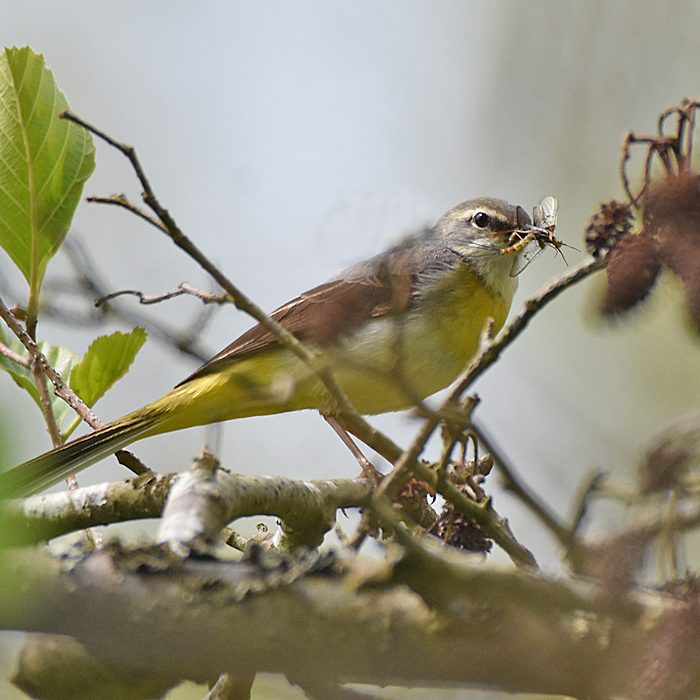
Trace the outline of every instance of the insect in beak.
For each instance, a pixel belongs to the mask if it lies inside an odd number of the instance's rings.
[[[523,250],[530,242],[535,241],[542,250],[548,245],[558,250],[562,247],[563,243],[555,237],[559,206],[557,199],[552,196],[546,196],[533,209],[533,224],[526,225],[512,231],[509,238],[509,245],[501,250],[501,254],[510,254]]]

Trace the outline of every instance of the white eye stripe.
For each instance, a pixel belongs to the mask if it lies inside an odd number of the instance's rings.
[[[469,210],[465,213],[467,218],[473,218],[476,214],[481,213],[488,215],[491,219],[500,219],[501,217],[498,213],[491,209],[484,206]]]

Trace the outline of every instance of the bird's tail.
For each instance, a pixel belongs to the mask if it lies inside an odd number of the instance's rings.
[[[5,472],[0,473],[0,498],[26,497],[51,486],[72,474],[79,472],[118,450],[147,435],[154,433],[164,417],[157,415],[143,415],[143,412],[137,412],[108,424],[92,433],[88,434],[21,464]]]

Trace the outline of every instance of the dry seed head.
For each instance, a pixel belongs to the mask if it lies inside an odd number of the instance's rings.
[[[631,229],[633,222],[633,218],[630,205],[613,200],[601,205],[599,209],[592,215],[585,233],[585,241],[586,249],[595,257],[603,257],[615,246],[617,242],[627,235]]]
[[[467,551],[486,554],[491,551],[493,542],[487,538],[479,527],[471,522],[463,515],[454,511],[451,506],[445,505],[439,519],[430,531],[449,545]]]
[[[678,175],[668,176],[654,183],[646,193],[642,203],[644,228],[650,233],[656,233],[657,230],[675,226],[678,221],[686,223],[694,221],[696,225],[700,224],[700,177],[695,173],[685,171]]]
[[[607,270],[607,287],[601,310],[604,315],[613,315],[627,311],[647,297],[657,278],[661,268],[656,241],[643,235],[628,235],[615,245],[609,255]]]
[[[700,331],[700,176],[691,172],[684,172],[679,175],[667,177],[656,183],[650,189],[644,200],[643,220],[646,234],[653,237],[658,243],[659,254],[662,260],[681,281],[685,289],[689,315],[696,329]]]

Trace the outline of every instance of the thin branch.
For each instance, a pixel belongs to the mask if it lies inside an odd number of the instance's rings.
[[[634,137],[632,131],[628,131],[624,133],[621,149],[621,154],[618,165],[618,173],[624,189],[625,193],[629,199],[630,203],[634,204],[635,200],[629,181],[627,173],[627,163],[630,157],[630,146]]]
[[[396,463],[396,467],[380,484],[375,491],[369,508],[364,514],[357,531],[350,541],[349,545],[357,550],[374,525],[377,515],[386,511],[381,507],[395,498],[402,483],[402,479],[412,474],[442,495],[454,508],[480,527],[485,535],[491,539],[508,554],[515,565],[527,569],[537,569],[538,565],[533,554],[514,537],[506,519],[502,517],[492,508],[490,500],[478,502],[469,498],[457,488],[444,471],[437,472],[418,460],[417,450],[422,450],[422,446],[429,437],[428,431],[435,428],[431,421],[426,420],[411,446]],[[407,475],[406,471],[412,459],[412,465]]]
[[[42,406],[42,412],[46,420],[54,447],[61,445],[63,441],[53,415],[44,378],[47,377],[53,383],[55,395],[65,401],[89,426],[96,430],[104,425],[92,411],[62,379],[59,374],[50,364],[36,343],[18,321],[0,298],[0,316],[28,351],[32,359],[29,364],[33,369],[35,382]],[[141,463],[137,465],[134,460],[138,461],[132,454],[126,453],[118,457],[118,461],[138,474],[142,473],[145,468]],[[73,477],[69,477],[68,481],[71,488],[77,488],[77,482]]]
[[[153,471],[134,454],[130,451],[125,449],[121,449],[113,454],[119,463],[131,471],[137,476],[152,475]]]
[[[536,560],[531,551],[517,540],[510,529],[507,519],[502,517],[492,508],[490,498],[478,503],[470,499],[463,493],[447,478],[443,475],[439,481],[437,489],[444,497],[451,504],[461,513],[477,524],[484,534],[491,539],[509,555],[514,564],[520,568],[534,570],[539,568]]]
[[[505,482],[505,488],[512,492],[537,518],[543,525],[555,535],[558,540],[564,543],[568,543],[568,530],[547,506],[544,502],[537,497],[523,482],[505,457],[484,430],[473,421],[473,428],[478,435],[480,441],[493,457]]]
[[[417,473],[419,466],[418,460],[428,440],[438,425],[438,421],[434,419],[426,419],[422,424],[411,445],[402,452],[394,462],[394,468],[381,482],[377,488],[373,500],[373,504],[380,503],[385,499],[392,500],[398,493],[405,482],[413,473]],[[377,511],[376,507],[364,512],[361,522],[349,543],[352,548],[359,549],[369,533],[374,527],[374,515]],[[424,476],[428,478],[427,483],[432,486],[435,482],[435,475],[426,469]],[[353,432],[352,428],[348,428]]]
[[[583,524],[588,513],[591,499],[598,493],[607,477],[606,473],[599,469],[593,469],[584,479],[578,490],[578,494],[574,500],[574,507],[567,535],[569,542],[567,546],[571,546],[578,534]]]
[[[91,410],[62,379],[59,374],[50,364],[39,348],[37,344],[20,324],[0,298],[0,316],[25,347],[35,363],[54,385],[56,395],[61,398],[93,428],[99,428],[102,424]],[[37,381],[37,387],[40,391],[42,381]]]
[[[0,354],[6,357],[12,361],[26,369],[30,369],[32,364],[30,360],[26,357],[15,352],[13,350],[2,343],[0,343]]]
[[[0,298],[0,314],[15,333],[19,332],[18,337],[30,354],[34,348],[37,354],[33,356],[34,361],[30,364],[39,399],[40,408],[54,448],[58,448],[64,443],[64,439],[58,426],[49,395],[46,380],[48,376],[54,383],[56,394],[61,390],[64,398],[72,394],[73,399],[77,405],[82,405],[96,422],[96,417],[71,389],[64,384],[59,375],[48,362],[36,343],[35,338],[22,328]],[[104,542],[101,533],[93,527],[85,530],[85,536],[93,547],[99,546]],[[68,475],[65,480],[69,489],[75,490],[80,487],[74,475]],[[13,320],[13,324],[8,323],[8,319]],[[31,327],[36,329],[36,322]]]
[[[97,203],[116,206],[123,208],[150,224],[162,232],[168,234],[167,230],[162,223],[142,209],[130,201],[126,195],[122,194],[117,195],[103,196],[90,196],[85,199],[91,203]]]
[[[108,310],[122,320],[132,325],[139,325],[145,328],[150,338],[157,339],[202,363],[209,359],[213,353],[202,347],[200,339],[204,326],[209,320],[212,307],[208,307],[204,313],[198,315],[191,324],[185,325],[186,331],[181,328],[170,328],[158,320],[151,319],[147,315],[138,313],[117,301],[101,307],[102,311]],[[80,242],[69,237],[64,241],[63,248],[71,263],[78,277],[78,281],[85,294],[92,297],[91,301],[106,296],[111,286],[103,281],[105,277],[102,271],[98,270],[97,265]],[[72,280],[68,291],[75,291],[75,280]],[[49,311],[55,315],[61,310],[49,307]],[[74,322],[74,318],[68,317],[63,322]],[[45,316],[47,311],[42,307],[42,311]],[[104,319],[104,313],[99,316]],[[45,299],[42,306],[47,303]]]
[[[64,441],[57,423],[52,407],[46,382],[46,377],[38,361],[32,364],[32,372],[35,385],[37,389],[41,411],[44,418],[51,441],[54,448],[60,447]]]
[[[524,330],[536,314],[545,306],[559,296],[562,292],[588,277],[605,266],[605,260],[595,259],[589,259],[572,268],[551,282],[533,296],[526,300],[516,315],[504,328],[496,338],[483,344],[477,356],[473,358],[465,372],[459,380],[449,396],[448,401],[453,401],[460,396],[499,358],[502,353]]]
[[[139,304],[148,305],[160,303],[180,296],[187,295],[193,296],[201,301],[206,305],[211,304],[222,304],[231,303],[231,298],[226,294],[216,294],[198,289],[187,282],[182,282],[176,289],[156,295],[147,295],[139,290],[129,289],[119,290],[108,294],[101,297],[95,301],[95,307],[100,307],[105,303],[118,297],[126,295],[132,295],[138,298]]]
[[[397,518],[386,501],[380,505],[381,517],[391,523],[395,531],[397,539],[406,551],[395,572],[396,579],[408,582],[411,587],[422,595],[429,605],[441,608],[445,605],[452,606],[462,597],[471,598],[475,593],[484,600],[491,599],[493,603],[507,601],[514,603],[519,596],[523,596],[522,600],[545,615],[558,607],[563,610],[577,607],[590,610],[606,611],[605,604],[600,602],[590,588],[583,586],[578,592],[575,585],[563,587],[557,585],[549,586],[545,577],[532,573],[520,572],[516,574],[508,570],[486,569],[475,565],[470,557],[454,547],[446,547],[434,538],[423,536],[416,538]],[[634,619],[640,612],[639,604],[631,600],[617,602],[616,613]],[[492,582],[488,590],[478,590],[482,584],[482,576],[488,571],[486,575]]]

